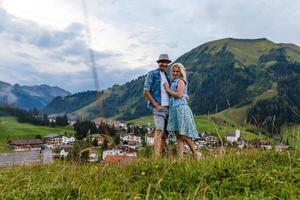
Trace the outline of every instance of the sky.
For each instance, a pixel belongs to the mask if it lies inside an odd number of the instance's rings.
[[[90,46],[95,53],[96,69],[99,79],[99,84],[102,89],[134,79],[157,67],[156,61],[160,53],[168,53],[171,59],[174,60],[183,54],[206,42],[228,37],[237,38],[267,38],[277,43],[283,42],[300,45],[300,0],[251,0],[232,0],[228,1],[212,0],[110,0],[86,0],[88,15],[88,21],[91,32],[91,44],[89,45],[86,33],[86,27],[82,4],[82,0],[0,0],[0,80],[11,84],[32,85],[46,84],[63,88],[73,93],[88,90],[95,90],[92,71],[89,65],[88,50]]]

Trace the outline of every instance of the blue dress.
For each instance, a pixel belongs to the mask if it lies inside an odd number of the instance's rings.
[[[188,95],[187,94],[187,87],[188,83],[186,81],[186,86],[184,92],[184,94],[182,98],[176,98],[172,96],[170,97],[169,110],[169,115],[167,129],[171,134],[169,139],[173,141],[176,141],[176,137],[174,133],[178,131],[180,135],[186,136],[194,140],[198,138],[199,138],[199,136],[195,123],[192,111],[188,105],[187,100]],[[176,91],[177,89],[178,83],[180,79],[176,79],[172,81],[170,88],[171,90]]]

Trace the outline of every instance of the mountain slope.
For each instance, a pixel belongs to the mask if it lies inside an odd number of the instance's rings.
[[[42,111],[42,112],[50,114],[56,114],[69,113],[77,110],[95,101],[96,99],[96,91],[88,91],[86,92],[82,92],[71,95],[65,96],[59,96],[53,99]]]
[[[215,113],[231,107],[241,106],[249,104],[255,97],[271,89],[273,85],[277,83],[289,69],[284,67],[292,63],[296,66],[300,64],[300,48],[292,44],[277,44],[265,38],[257,39],[239,39],[227,38],[206,43],[195,48],[179,57],[175,62],[181,62],[187,69],[189,84],[189,92],[191,99],[191,106],[195,114]],[[146,101],[142,94],[143,90],[143,84],[145,75],[123,85],[117,85],[104,91],[100,101],[103,104],[99,111],[98,103],[94,102],[70,114],[73,115],[79,115],[88,118],[92,118],[101,115],[124,119],[132,119],[149,114],[146,108]],[[295,70],[294,74],[299,73]]]
[[[58,87],[53,87],[46,85],[25,86],[21,86],[17,84],[13,85],[3,82],[0,81],[0,103],[5,103],[14,105],[17,107],[24,109],[36,108],[41,109],[45,107],[52,99],[58,96],[63,96],[70,95],[70,92],[69,92]]]

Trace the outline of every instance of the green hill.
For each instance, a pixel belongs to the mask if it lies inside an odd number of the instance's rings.
[[[65,132],[69,134],[73,134],[74,133],[72,128],[61,128],[63,127],[54,128],[43,126],[37,126],[29,124],[23,123],[18,123],[14,117],[0,117],[0,152],[5,152],[10,151],[10,147],[7,143],[8,140],[13,139],[20,139],[33,138],[37,135],[45,136],[46,135],[54,133],[59,133],[64,134]]]
[[[0,199],[88,199],[92,200],[101,199],[108,200],[121,199],[132,199],[136,200],[143,199],[237,199],[298,199],[300,195],[300,176],[299,172],[300,164],[300,151],[277,153],[273,151],[259,151],[255,150],[239,152],[229,151],[224,155],[206,153],[206,159],[198,161],[192,161],[186,160],[180,161],[173,158],[157,160],[153,159],[141,159],[136,162],[120,165],[94,164],[82,164],[71,162],[57,162],[47,165],[36,165],[0,168]]]
[[[300,77],[300,47],[293,44],[277,44],[265,38],[257,39],[239,39],[227,38],[206,43],[199,46],[184,54],[174,61],[183,63],[187,70],[189,83],[189,92],[191,99],[190,105],[195,115],[212,114],[221,112],[219,116],[232,118],[235,121],[241,123],[247,118],[262,116],[260,122],[263,123],[265,116],[270,118],[274,115],[281,115],[282,111],[275,110],[267,116],[264,115],[263,109],[256,109],[248,116],[250,110],[261,100],[275,97],[279,95],[283,96],[287,96],[287,99],[268,103],[275,104],[279,102],[288,102],[292,108],[294,103],[288,100],[295,97],[285,95],[276,91],[283,91],[284,84],[280,84],[285,80],[291,82],[294,76]],[[79,116],[86,119],[91,119],[101,115],[106,117],[123,119],[128,120],[145,116],[150,114],[146,107],[146,101],[142,94],[143,90],[143,86],[145,75],[122,85],[116,85],[102,92],[100,99],[71,112],[69,116]],[[71,107],[70,103],[65,102],[64,107]],[[286,122],[295,121],[287,118]],[[288,116],[291,114],[286,114],[283,116]]]

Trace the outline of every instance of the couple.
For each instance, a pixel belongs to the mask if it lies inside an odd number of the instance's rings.
[[[169,63],[171,63],[167,54],[161,54],[157,61],[159,68],[149,72],[146,77],[144,87],[144,95],[148,101],[148,108],[152,110],[154,116],[155,126],[156,128],[154,136],[154,153],[156,158],[160,157],[162,149],[166,144],[167,131],[170,132],[175,133],[177,150],[179,158],[183,158],[183,143],[186,142],[190,148],[195,159],[199,159],[201,155],[200,153],[196,151],[195,145],[192,139],[198,138],[198,134],[192,112],[187,102],[188,95],[187,94],[187,89],[188,83],[184,66],[180,63],[173,64],[170,71],[171,79],[166,72]]]

